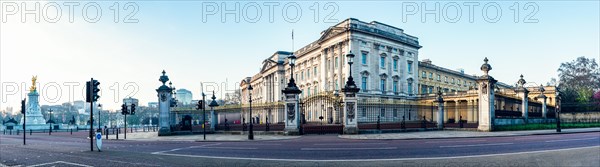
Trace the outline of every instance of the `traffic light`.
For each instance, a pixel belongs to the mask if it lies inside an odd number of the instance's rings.
[[[92,98],[91,97],[92,95],[91,91],[92,93],[91,89],[92,85],[90,81],[87,81],[86,84],[86,102],[92,103],[90,102],[92,102]]]
[[[126,115],[128,111],[127,112],[127,108],[126,104],[122,104],[121,108],[122,106],[122,115]]]
[[[135,104],[131,104],[130,113],[131,115],[135,115],[136,104],[135,106]]]
[[[199,100],[197,104],[196,110],[197,108],[197,110],[204,109],[204,105],[203,100]]]
[[[93,102],[95,102],[101,97],[98,94],[98,93],[100,90],[98,86],[100,85],[100,82],[96,80],[93,80],[92,84],[93,88],[92,92],[93,94]]]
[[[25,103],[25,99],[21,101],[21,113],[24,114],[25,114],[26,110]]]

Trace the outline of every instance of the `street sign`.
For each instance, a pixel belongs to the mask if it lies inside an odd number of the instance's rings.
[[[96,135],[96,144],[98,151],[101,151],[102,141],[102,136],[101,132],[97,132]]]

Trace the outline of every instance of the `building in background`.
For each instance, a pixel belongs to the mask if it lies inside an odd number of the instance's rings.
[[[190,105],[192,102],[192,92],[186,89],[180,89],[176,90],[176,98],[180,104],[185,105],[183,106]]]

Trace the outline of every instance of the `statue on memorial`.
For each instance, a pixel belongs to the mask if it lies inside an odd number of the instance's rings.
[[[30,88],[30,92],[32,92],[36,91],[36,86],[37,76],[33,76],[32,79],[32,86]]]

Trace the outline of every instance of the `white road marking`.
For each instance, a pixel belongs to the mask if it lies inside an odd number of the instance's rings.
[[[487,144],[479,144],[463,145],[454,145],[444,146],[440,146],[440,148],[448,148],[465,147],[470,147],[485,146],[489,146],[502,145],[506,145],[515,144],[513,143],[491,143]]]
[[[306,151],[328,151],[345,150],[384,150],[397,149],[397,147],[375,147],[373,148],[301,148],[301,150]]]
[[[320,143],[316,144],[313,145],[317,145],[326,146],[329,145],[373,145],[386,144],[388,143]]]
[[[446,143],[461,142],[475,142],[488,141],[486,140],[444,140],[442,141],[436,141],[424,142],[427,143]]]
[[[247,150],[258,149],[256,148],[240,147],[202,147],[200,148],[211,149],[234,149],[243,150]]]
[[[598,137],[594,137],[592,138],[588,138],[572,139],[568,139],[558,140],[554,140],[544,141],[547,142],[556,142],[571,141],[586,140],[598,139]]]
[[[76,166],[87,167],[92,167],[92,166],[81,164],[69,162],[61,161],[56,161],[54,162],[44,163],[30,166],[28,167],[33,167],[42,166],[54,164],[65,164]],[[59,166],[61,165],[57,165]]]
[[[474,155],[464,156],[442,157],[438,157],[416,158],[402,158],[380,159],[355,159],[323,160],[301,159],[287,159],[265,158],[255,158],[233,157],[207,156],[195,155],[178,154],[160,153],[152,153],[158,155],[177,156],[181,157],[202,158],[222,159],[237,160],[249,160],[276,161],[299,162],[361,162],[370,161],[368,162],[377,161],[403,161],[426,160],[435,160],[454,159],[469,158],[490,157],[512,155],[516,155],[537,153],[541,153],[562,151],[577,150],[581,149],[596,148],[600,148],[600,146],[592,146],[588,147],[581,147],[561,149],[550,150],[530,151],[525,152],[505,153],[494,154]]]

